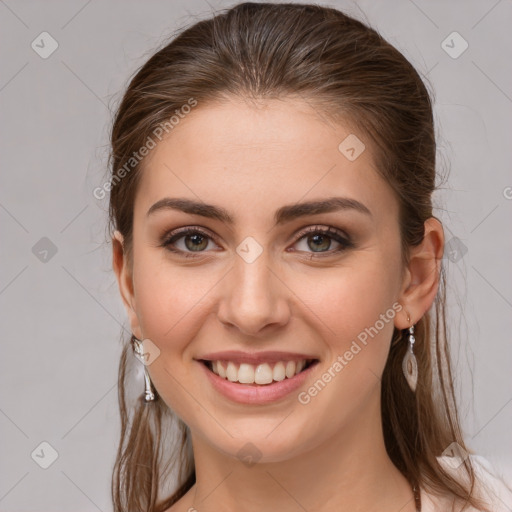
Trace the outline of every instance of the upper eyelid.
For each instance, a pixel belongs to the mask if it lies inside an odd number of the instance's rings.
[[[332,226],[318,225],[313,225],[299,230],[293,235],[301,237],[311,232],[319,231],[320,232],[324,232],[328,235],[331,234],[341,236],[347,239],[351,239],[350,238],[349,234],[345,232],[345,230]]]
[[[192,225],[181,228],[178,228],[165,233],[161,239],[165,242],[173,238],[178,239],[189,234],[198,233],[206,235],[217,243],[218,237],[206,228],[198,226]]]

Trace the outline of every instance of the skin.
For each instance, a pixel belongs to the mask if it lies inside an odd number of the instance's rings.
[[[380,418],[380,383],[394,328],[404,329],[417,322],[431,306],[437,290],[444,241],[442,226],[434,217],[427,221],[424,242],[411,250],[409,266],[402,266],[397,201],[390,186],[377,173],[369,140],[347,123],[330,124],[308,104],[298,99],[267,100],[255,104],[232,98],[221,103],[199,105],[147,157],[134,206],[133,261],[126,257],[120,232],[113,237],[113,265],[132,330],[137,339],[151,339],[161,353],[148,368],[153,384],[162,398],[190,428],[197,475],[196,485],[169,510],[228,511],[347,511],[414,512],[412,489],[386,454]],[[306,389],[344,353],[361,332],[395,304],[402,308],[307,406],[300,403],[295,392],[273,404],[249,405],[232,402],[213,390],[195,358],[210,351],[233,349],[247,351],[278,350],[313,354],[321,361],[301,390]],[[273,216],[278,207],[299,202],[326,199],[336,195],[358,200],[370,210],[371,216],[352,210],[313,214],[275,227]],[[148,208],[164,197],[185,197],[225,208],[235,219],[234,225],[170,209],[147,216]],[[199,226],[217,238],[204,240],[201,252],[193,252],[182,237],[174,246],[198,257],[184,258],[160,245],[171,231],[188,226]],[[311,226],[337,229],[349,235],[355,246],[335,252],[341,246],[333,237],[316,246],[311,234],[305,237],[299,232]],[[353,132],[366,144],[366,150],[352,163],[338,150],[338,144]],[[257,240],[264,252],[253,262],[248,264],[235,250],[248,235]],[[262,453],[257,465],[246,466],[236,454],[249,441]]]

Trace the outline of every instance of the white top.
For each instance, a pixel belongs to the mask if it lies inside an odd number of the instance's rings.
[[[512,512],[512,482],[494,475],[491,467],[488,461],[481,456],[469,455],[475,471],[476,481],[475,487],[482,485],[482,496],[486,499],[490,506],[491,512]],[[421,512],[458,512],[462,510],[462,505],[455,505],[453,499],[436,497],[422,488],[421,491]],[[448,456],[437,458],[445,469],[456,477],[459,471],[453,463],[454,459]],[[479,512],[479,510],[473,507],[467,507],[463,512]]]

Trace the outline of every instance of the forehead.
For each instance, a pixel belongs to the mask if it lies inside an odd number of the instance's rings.
[[[296,100],[269,100],[253,103],[233,99],[220,103],[200,104],[179,122],[165,139],[154,148],[145,160],[136,200],[136,214],[145,214],[152,204],[165,197],[184,197],[220,205],[244,218],[254,217],[255,212],[269,212],[268,219],[280,205],[333,196],[346,196],[366,204],[370,210],[396,214],[397,206],[392,189],[377,172],[369,141],[347,123],[340,122],[333,124],[307,102]]]

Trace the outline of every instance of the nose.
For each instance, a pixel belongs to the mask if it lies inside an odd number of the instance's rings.
[[[292,293],[277,273],[266,256],[266,250],[254,261],[249,263],[236,254],[234,266],[224,279],[223,295],[218,310],[218,317],[221,322],[231,328],[236,328],[243,334],[250,336],[262,336],[285,325],[289,320],[290,315],[289,298]]]

